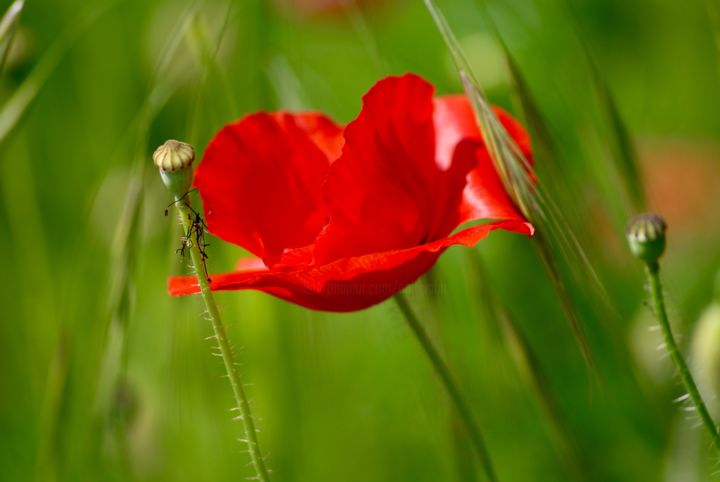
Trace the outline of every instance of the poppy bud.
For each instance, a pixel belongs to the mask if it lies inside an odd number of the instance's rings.
[[[627,238],[631,252],[638,258],[648,263],[656,263],[664,251],[666,242],[665,238],[666,224],[664,220],[660,215],[652,213],[645,213],[636,216],[630,220],[627,226]]]
[[[189,144],[175,140],[168,140],[156,149],[152,157],[155,164],[159,169],[164,183],[169,190],[178,196],[182,196],[189,188],[192,182],[193,173],[191,167],[195,158],[195,153],[193,147]]]
[[[694,331],[691,349],[694,371],[700,390],[711,412],[717,417],[720,412],[720,358],[720,303],[714,302],[702,312]]]

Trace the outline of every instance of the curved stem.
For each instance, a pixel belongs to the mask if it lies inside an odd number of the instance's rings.
[[[659,322],[667,349],[690,399],[697,411],[704,426],[710,435],[716,449],[720,450],[720,435],[717,427],[709,413],[688,367],[675,341],[668,318],[665,306],[659,274],[659,264],[655,262],[646,264],[646,272],[651,293],[654,310]]]
[[[234,419],[242,422],[245,437],[243,441],[247,444],[251,461],[256,473],[256,480],[263,482],[270,482],[269,473],[262,455],[257,438],[257,433],[248,400],[244,390],[237,364],[216,304],[210,286],[205,269],[203,255],[196,239],[192,239],[187,245],[193,266],[196,272],[201,294],[207,309],[219,350],[232,388],[238,414]],[[176,205],[183,228],[185,233],[192,234],[195,229],[203,229],[194,225],[194,218],[190,206],[188,197],[184,195],[184,199],[176,196]]]
[[[472,415],[471,411],[461,394],[457,384],[453,378],[449,369],[433,344],[429,336],[416,317],[405,297],[402,293],[397,293],[394,298],[408,325],[430,360],[446,391],[464,424],[488,481],[497,482],[497,480],[489,454],[484,442],[480,429]]]

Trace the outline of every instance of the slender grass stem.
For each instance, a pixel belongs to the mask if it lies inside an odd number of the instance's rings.
[[[198,242],[192,242],[189,247],[191,261],[196,272],[203,300],[205,304],[222,359],[232,388],[238,414],[235,418],[242,422],[245,437],[243,441],[247,444],[252,466],[256,473],[256,480],[263,482],[269,482],[270,478],[259,445],[254,421],[235,358],[210,287],[210,284],[205,272],[203,258]],[[193,233],[193,218],[188,197],[183,198],[176,196],[176,205],[183,228],[186,233]]]
[[[662,331],[666,347],[692,403],[696,409],[701,419],[703,425],[710,435],[716,449],[720,451],[720,437],[717,426],[710,415],[689,369],[677,345],[667,316],[659,273],[659,262],[646,262],[646,272],[654,310]]]
[[[467,431],[474,449],[478,457],[488,481],[497,482],[497,478],[486,446],[480,430],[467,403],[461,394],[457,384],[452,376],[448,367],[433,344],[429,336],[413,312],[406,298],[402,293],[397,293],[394,298],[407,323],[432,364]]]

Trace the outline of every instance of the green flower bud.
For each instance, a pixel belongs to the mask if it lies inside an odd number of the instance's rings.
[[[627,226],[627,238],[631,252],[638,258],[648,263],[656,263],[665,250],[666,240],[665,236],[666,224],[664,220],[660,215],[652,213],[646,213],[638,215],[631,219]]]
[[[156,149],[152,157],[155,164],[159,169],[163,182],[170,191],[177,196],[182,196],[187,192],[192,183],[193,173],[191,167],[195,158],[195,153],[193,147],[189,144],[175,140],[168,140]]]

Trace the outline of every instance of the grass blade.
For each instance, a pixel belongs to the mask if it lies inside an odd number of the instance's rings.
[[[508,354],[512,358],[518,375],[534,399],[543,416],[543,420],[554,448],[569,475],[576,481],[587,481],[592,479],[584,465],[571,431],[555,397],[549,389],[551,385],[542,367],[542,362],[534,351],[509,311],[501,302],[489,283],[484,282],[488,277],[482,261],[478,253],[469,253],[470,262],[476,274],[474,282],[479,286],[480,296],[474,299],[482,301],[482,307],[491,322],[496,323]]]
[[[146,151],[152,122],[179,87],[180,79],[162,76],[180,50],[196,12],[197,2],[193,2],[185,11],[164,45],[151,77],[151,87],[134,121],[134,127],[131,131],[135,147],[131,158],[132,168],[123,210],[116,226],[110,250],[108,291],[104,315],[105,323],[100,367],[95,376],[94,398],[94,432],[91,438],[93,453],[100,458],[102,443],[95,443],[103,435],[108,435],[103,439],[115,444],[110,452],[119,460],[123,460],[123,454],[118,452],[126,446],[119,438],[124,437],[124,427],[112,418],[117,390],[123,386],[127,348],[127,331],[133,312],[132,302],[134,291],[133,275],[136,265],[146,172],[148,163]]]
[[[479,0],[480,6],[484,10],[487,21],[495,39],[501,47],[514,89],[516,95],[535,146],[535,156],[541,158],[544,166],[549,165],[555,173],[559,171],[557,164],[560,159],[557,147],[542,113],[523,74],[505,41],[504,41],[485,1]]]
[[[233,2],[228,2],[225,13],[225,17],[220,31],[215,41],[211,42],[206,19],[197,14],[190,22],[190,27],[186,30],[185,39],[188,46],[194,55],[196,61],[203,71],[192,106],[189,110],[187,125],[189,134],[188,140],[192,143],[196,141],[203,92],[207,86],[212,71],[219,79],[225,99],[223,105],[228,111],[228,115],[233,119],[238,117],[237,107],[238,103],[232,88],[229,77],[218,61],[219,50],[224,36],[228,28],[232,10]]]
[[[640,212],[645,211],[646,200],[637,156],[630,135],[608,86],[601,75],[595,64],[587,47],[582,46],[588,61],[593,82],[593,88],[597,102],[602,125],[601,129],[603,134],[602,138],[606,139],[611,159],[629,200],[629,205],[634,212]]]
[[[607,150],[612,163],[612,168],[614,177],[613,181],[619,180],[627,200],[627,205],[633,213],[641,212],[646,210],[646,197],[643,185],[640,167],[630,134],[618,108],[617,104],[606,81],[597,66],[589,46],[584,40],[570,0],[566,0],[567,11],[573,19],[574,32],[589,68],[592,86],[598,117],[600,139],[605,141]]]
[[[605,299],[604,289],[586,255],[556,204],[546,193],[542,185],[537,185],[531,174],[532,167],[496,117],[488,100],[473,73],[455,37],[441,12],[433,0],[424,0],[454,60],[467,95],[471,102],[490,155],[508,192],[526,217],[539,229],[534,239],[535,244],[552,281],[570,327],[584,357],[592,372],[596,374],[594,357],[564,280],[558,261],[562,259],[564,263],[579,280],[579,286],[594,287]]]
[[[49,368],[40,416],[40,442],[38,446],[34,480],[38,482],[57,480],[58,462],[57,431],[60,423],[63,395],[64,397],[68,380],[70,343],[66,333],[62,332],[58,335],[56,344]]]
[[[21,14],[24,8],[24,0],[17,0],[10,5],[0,22],[0,74],[2,74],[17,28]]]
[[[307,110],[310,105],[307,94],[304,89],[296,73],[286,57],[276,56],[270,62],[267,71],[268,78],[273,87],[274,93],[278,101],[278,105],[285,109],[298,111]]]
[[[68,28],[43,56],[40,61],[7,101],[0,110],[0,145],[6,140],[9,135],[17,126],[43,86],[57,67],[65,54],[84,31],[88,28],[118,0],[112,0],[90,12],[87,16],[78,20],[73,26]]]
[[[543,415],[552,442],[556,451],[572,480],[581,481],[589,480],[588,475],[579,462],[577,451],[568,433],[567,425],[552,394],[548,390],[547,378],[537,357],[517,325],[505,308],[495,304],[496,320],[500,325],[507,349],[513,359],[517,370],[522,380],[532,394]]]

